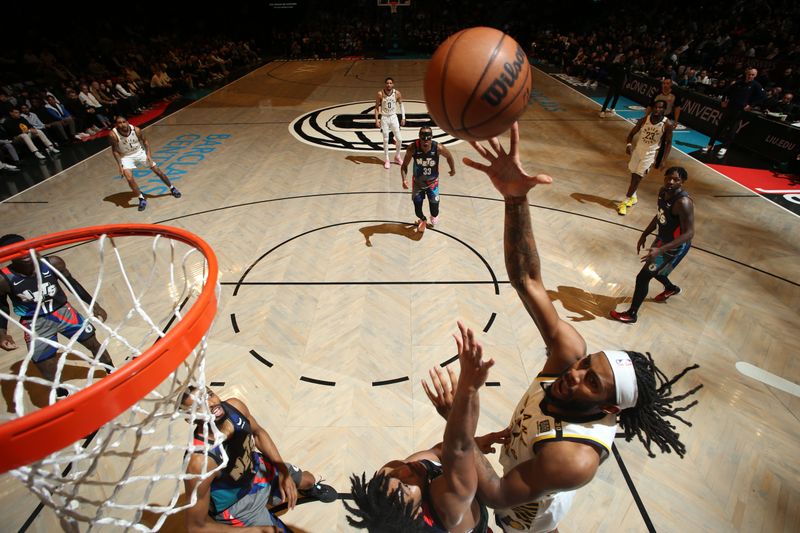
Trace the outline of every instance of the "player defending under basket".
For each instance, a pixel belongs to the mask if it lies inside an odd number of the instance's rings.
[[[54,382],[58,365],[57,348],[45,343],[42,339],[56,340],[58,333],[70,337],[77,334],[79,342],[97,356],[102,347],[96,338],[92,324],[70,305],[56,272],[60,272],[82,300],[91,306],[92,297],[80,283],[73,278],[63,259],[53,255],[47,258],[50,267],[37,257],[41,283],[38,278],[37,269],[30,254],[13,260],[0,270],[0,310],[8,314],[7,298],[11,299],[14,310],[23,326],[32,330],[33,336],[25,332],[26,345],[32,346],[32,360],[45,379]],[[8,319],[0,314],[0,348],[7,351],[16,349],[17,345],[7,330]],[[0,238],[0,247],[24,241],[24,236],[9,234]],[[108,313],[95,301],[92,312],[104,322]],[[110,367],[114,366],[109,354],[104,349],[99,357],[100,362]],[[56,391],[57,397],[65,397],[68,393],[65,388],[59,386]]]

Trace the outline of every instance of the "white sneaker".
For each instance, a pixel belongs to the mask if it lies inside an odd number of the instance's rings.
[[[602,111],[599,113],[599,117],[604,118],[606,118],[607,115],[605,111]]]
[[[712,146],[708,145],[706,146],[704,146],[701,151],[703,154],[707,154],[712,148]]]
[[[717,158],[721,158],[724,157],[727,152],[727,150],[726,148],[721,148],[718,152],[717,154]]]
[[[390,161],[388,160],[387,159],[384,163],[384,168],[386,169],[390,169],[391,165]]]
[[[433,227],[438,224],[439,218],[438,216],[434,217],[432,216],[430,220],[428,221],[427,225],[431,227]]]
[[[37,150],[35,153],[34,151],[34,156],[40,160],[43,160],[47,158]]]
[[[55,146],[51,146],[46,149],[50,154],[57,154],[61,152],[55,147]]]

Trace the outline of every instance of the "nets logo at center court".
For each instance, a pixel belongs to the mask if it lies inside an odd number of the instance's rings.
[[[300,141],[311,145],[336,150],[352,152],[383,152],[383,139],[381,129],[375,126],[374,101],[364,101],[343,104],[313,111],[298,118],[289,125],[290,133]],[[433,130],[433,139],[442,144],[449,145],[461,141],[433,125],[424,102],[415,100],[404,100],[406,115],[406,126],[401,128],[404,145],[418,137],[418,131],[423,126],[431,126]],[[390,132],[391,151],[394,141]]]

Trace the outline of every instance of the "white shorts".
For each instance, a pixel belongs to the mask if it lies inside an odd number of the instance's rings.
[[[396,114],[392,115],[381,115],[381,130],[383,134],[384,138],[388,138],[390,130],[394,135],[397,142],[401,141],[400,125],[398,118]]]
[[[628,168],[631,173],[644,177],[649,171],[653,164],[654,164],[657,152],[641,152],[637,150],[634,150],[629,163]]]
[[[570,509],[576,490],[557,493],[551,497],[547,497],[542,500],[517,507],[515,510],[509,509],[495,509],[496,523],[506,533],[548,533],[555,530]]]
[[[145,150],[139,150],[130,154],[122,156],[121,160],[123,169],[129,170],[137,168],[146,169],[150,169],[151,167],[147,161],[147,156]]]

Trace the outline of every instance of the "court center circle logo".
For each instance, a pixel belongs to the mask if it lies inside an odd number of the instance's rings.
[[[337,105],[316,110],[301,116],[289,124],[289,131],[298,140],[309,145],[335,150],[351,152],[383,152],[383,139],[381,129],[375,126],[374,101],[361,101]],[[401,128],[404,144],[417,138],[419,129],[423,126],[431,126],[433,131],[433,139],[444,145],[454,144],[461,141],[433,125],[424,102],[417,100],[404,100],[406,115],[406,126]],[[390,151],[394,149],[393,136],[390,132]]]

